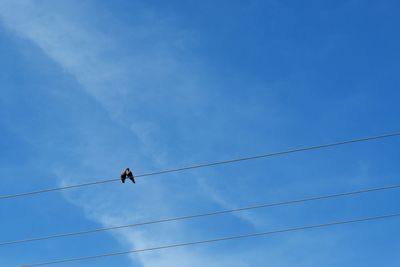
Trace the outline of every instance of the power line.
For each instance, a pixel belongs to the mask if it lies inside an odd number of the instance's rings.
[[[256,209],[266,208],[300,203],[340,197],[353,195],[387,190],[400,188],[400,184],[391,186],[372,188],[364,189],[355,191],[338,193],[334,194],[317,196],[293,200],[272,203],[262,204],[238,208],[217,211],[192,215],[177,217],[168,218],[144,222],[117,226],[104,228],[95,229],[84,231],[65,233],[32,238],[28,239],[17,240],[2,242],[0,242],[0,246],[25,243],[45,240],[66,237],[71,236],[75,236],[94,233],[113,230],[142,226],[145,225],[162,223],[175,221],[192,219],[196,218],[212,216],[236,212],[246,211]]]
[[[111,253],[88,256],[73,258],[50,261],[39,263],[24,265],[20,267],[30,267],[39,266],[50,265],[94,259],[136,253],[151,251],[195,245],[212,243],[217,242],[239,239],[264,236],[275,234],[291,232],[299,231],[317,228],[322,228],[340,225],[357,223],[371,221],[388,219],[398,217],[400,217],[400,213],[395,213],[397,214],[392,214],[380,216],[363,218],[351,220],[343,221],[338,221],[329,223],[313,225],[297,227],[293,228],[288,228],[272,231],[247,234],[243,235],[229,236],[213,239],[204,240],[184,243],[173,244],[147,248],[128,251]]]
[[[244,157],[233,159],[201,164],[194,165],[172,169],[165,170],[141,174],[134,176],[137,177],[142,177],[158,175],[163,174],[184,171],[194,169],[202,168],[219,165],[228,164],[239,162],[283,155],[325,148],[349,144],[353,143],[362,142],[391,137],[400,136],[400,132],[395,132],[393,133],[389,133],[376,136],[372,136],[363,138],[344,141],[307,147],[291,149],[283,151]],[[117,179],[110,179],[84,183],[60,187],[44,189],[33,191],[0,196],[0,200],[32,195],[50,192],[82,187],[95,185],[119,181],[118,177]]]

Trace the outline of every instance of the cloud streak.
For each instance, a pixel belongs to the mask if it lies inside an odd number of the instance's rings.
[[[98,127],[94,122],[82,121],[78,124],[88,127],[78,127],[80,143],[85,143],[84,148],[77,144],[69,144],[79,157],[77,165],[82,167],[63,166],[60,162],[53,164],[54,173],[57,177],[61,168],[63,175],[60,179],[61,183],[75,182],[85,166],[93,169],[93,174],[107,173],[107,169],[120,169],[121,158],[130,157],[130,151],[123,151],[116,156],[101,156],[98,152],[99,147],[122,147],[128,144],[134,145],[135,153],[134,159],[138,165],[149,168],[166,166],[177,150],[185,148],[177,143],[175,148],[164,144],[176,142],[175,138],[182,138],[187,131],[185,127],[196,124],[193,120],[206,120],[210,113],[203,111],[208,107],[204,102],[200,86],[207,83],[205,79],[195,74],[201,70],[196,64],[179,61],[178,55],[184,53],[185,43],[184,31],[170,26],[153,14],[140,10],[135,15],[139,18],[132,29],[105,13],[116,29],[125,29],[124,36],[102,30],[99,26],[91,24],[87,19],[90,15],[89,10],[80,10],[77,2],[61,1],[59,5],[55,5],[50,1],[2,1],[0,8],[1,19],[4,25],[20,37],[28,40],[38,47],[68,75],[74,77],[86,94],[96,100],[106,112],[116,128],[125,133],[125,140],[130,137],[137,141],[109,140],[114,133],[106,129],[111,125]],[[169,178],[173,183],[155,185],[145,180],[141,181],[141,192],[135,192],[135,202],[127,207],[118,205],[122,202],[131,203],[132,193],[118,187],[113,194],[108,189],[92,189],[83,195],[76,193],[65,194],[66,198],[83,209],[88,218],[99,222],[106,226],[129,223],[159,216],[170,216],[175,209],[183,212],[192,210],[190,203],[203,202],[202,206],[215,205],[215,200],[208,200],[209,191],[197,187],[193,180],[174,183],[175,179],[182,179],[176,175]],[[229,255],[214,255],[205,249],[185,249],[132,256],[133,261],[147,267],[158,266],[247,266],[239,261],[230,259]],[[188,234],[193,230],[180,223],[176,223],[149,229],[126,231],[114,234],[117,239],[133,248],[145,247],[150,244],[171,243],[183,240],[188,236],[199,237],[208,230],[202,229],[195,234]],[[91,165],[94,160],[97,166]]]

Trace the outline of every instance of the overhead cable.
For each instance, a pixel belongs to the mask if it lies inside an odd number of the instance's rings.
[[[328,223],[313,225],[303,226],[291,228],[286,228],[272,231],[244,234],[245,235],[228,236],[212,239],[196,241],[184,243],[180,243],[146,248],[127,251],[102,254],[72,258],[49,261],[38,263],[23,265],[20,267],[29,267],[51,265],[96,259],[101,258],[115,256],[126,255],[136,253],[161,250],[202,244],[207,244],[217,242],[240,239],[265,236],[275,234],[299,231],[313,229],[318,228],[322,228],[341,225],[358,223],[370,221],[382,220],[400,217],[400,213],[395,213],[397,214],[392,214],[379,216],[356,219],[344,221],[337,221]]]
[[[314,150],[331,147],[355,143],[368,141],[398,136],[400,136],[400,132],[394,132],[376,136],[372,136],[358,139],[347,140],[334,143],[325,144],[307,147],[297,148],[281,151],[257,155],[253,156],[249,156],[233,159],[200,164],[177,168],[158,171],[135,175],[135,177],[142,177],[158,175],[169,173],[178,172],[195,169],[202,168],[219,165],[237,163],[237,162],[253,160],[270,157],[272,157],[306,151]],[[65,186],[45,189],[27,192],[5,195],[0,196],[0,200],[44,193],[63,190],[95,185],[108,183],[113,182],[121,180],[117,178],[118,179],[110,179]]]
[[[212,216],[236,212],[246,211],[250,210],[295,204],[326,199],[333,198],[348,196],[359,194],[368,193],[387,190],[396,189],[400,189],[400,184],[389,186],[364,189],[355,191],[338,193],[334,194],[317,196],[299,199],[285,201],[272,203],[262,204],[238,208],[216,211],[205,213],[184,216],[178,217],[174,217],[138,223],[117,226],[104,228],[92,229],[91,230],[63,233],[26,239],[17,240],[0,242],[0,246],[2,246],[32,242],[65,237],[82,235],[107,231],[141,226],[146,225],[170,222],[175,221],[185,220],[203,217]]]

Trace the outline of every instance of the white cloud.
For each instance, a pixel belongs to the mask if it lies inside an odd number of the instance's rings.
[[[197,116],[201,101],[201,94],[199,88],[199,78],[195,75],[197,66],[179,61],[175,55],[184,45],[185,38],[180,30],[169,26],[155,16],[147,16],[131,29],[109,16],[115,28],[124,28],[124,34],[135,37],[121,39],[132,41],[128,50],[116,40],[119,36],[105,32],[88,21],[89,11],[79,9],[79,2],[67,1],[59,1],[56,5],[50,1],[2,1],[0,5],[0,15],[4,25],[19,36],[32,42],[67,73],[75,78],[86,92],[102,106],[117,125],[139,141],[140,145],[135,148],[136,162],[143,166],[165,166],[168,162],[168,154],[172,148],[166,148],[161,139],[166,137],[161,135],[173,122],[177,128],[186,123],[191,114]],[[130,205],[120,205],[120,203],[130,203],[132,192],[120,187],[111,193],[106,189],[88,189],[84,196],[77,193],[65,194],[66,198],[83,208],[88,218],[95,220],[106,226],[110,226],[146,220],[150,218],[168,216],[180,206],[182,211],[189,208],[180,202],[183,199],[208,202],[206,194],[187,181],[180,184],[152,184],[146,180],[140,180],[141,186],[140,191],[134,187],[136,200]],[[138,261],[146,267],[159,266],[247,266],[242,263],[223,256],[212,255],[200,249],[177,249],[150,255],[144,254],[132,256],[133,261]],[[80,137],[85,147],[76,147],[81,161],[89,166],[95,162],[99,166],[92,172],[95,176],[111,166],[100,162],[106,162],[104,158],[98,155],[98,148],[104,146],[123,147],[126,140],[110,140],[102,128],[88,122],[87,129],[81,129]],[[178,223],[158,227],[150,230],[125,231],[121,234],[115,234],[116,238],[134,248],[146,247],[151,244],[175,242],[191,235]],[[77,182],[76,177],[82,177],[79,167],[72,168],[55,165],[55,175],[62,171],[63,175],[61,183]],[[107,155],[107,162],[115,162],[113,168],[119,167],[116,162],[123,156],[132,154],[128,151],[123,151],[119,156]],[[173,139],[175,131],[169,133]],[[152,163],[144,163],[150,159]]]

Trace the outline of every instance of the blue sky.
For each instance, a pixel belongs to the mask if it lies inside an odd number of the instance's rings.
[[[67,1],[20,1],[2,0],[0,4],[0,154],[1,195],[100,179],[117,178],[121,170],[127,166],[140,173],[267,152],[356,138],[399,130],[398,121],[400,38],[397,34],[400,22],[397,1],[251,1]],[[135,185],[118,183],[1,201],[0,206],[1,222],[0,241],[117,225],[302,197],[399,183],[400,167],[398,163],[400,139],[393,138],[384,140],[231,165],[139,179]],[[206,266],[312,266],[400,266],[400,241],[394,237],[399,235],[399,220],[392,220],[286,234],[267,237],[109,258],[76,263],[72,266]],[[14,266],[48,260],[98,254],[231,235],[398,212],[399,193],[393,191],[229,215],[211,218],[149,226],[99,234],[17,245],[0,248],[0,266]]]

